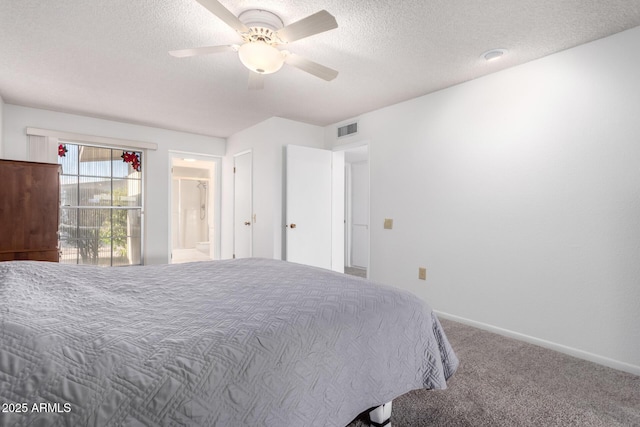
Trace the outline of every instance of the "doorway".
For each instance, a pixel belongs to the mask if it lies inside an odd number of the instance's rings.
[[[287,145],[286,150],[286,195],[285,199],[286,221],[285,227],[286,259],[292,262],[316,266],[363,277],[369,277],[369,183],[368,142],[350,146],[343,146],[332,151],[316,148]],[[347,155],[351,163],[347,165]],[[347,185],[347,173],[350,178]]]
[[[369,211],[369,196],[370,192],[369,185],[369,160],[368,145],[364,145],[345,150],[345,235],[345,273],[360,277],[368,277],[370,240],[369,233],[369,222],[370,218]]]
[[[194,155],[173,153],[171,157],[171,219],[170,223],[171,249],[171,263],[183,263],[219,259],[219,238],[218,234],[219,208],[219,159],[212,158],[205,160]]]

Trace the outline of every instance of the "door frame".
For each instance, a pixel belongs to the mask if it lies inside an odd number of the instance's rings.
[[[249,231],[249,257],[253,257],[253,230],[254,226],[253,205],[253,149],[249,149],[237,153],[233,155],[233,179],[232,218],[233,236],[232,257],[235,258],[236,250],[236,182],[236,176],[235,172],[236,164],[236,159],[240,156],[249,154],[249,166],[249,204],[251,216],[250,220],[252,224]]]
[[[212,201],[214,212],[214,230],[212,243],[210,235],[210,244],[213,243],[213,259],[218,261],[221,257],[221,204],[222,182],[222,161],[223,157],[209,154],[172,150],[168,150],[168,186],[169,190],[168,205],[168,255],[167,262],[171,265],[172,249],[172,217],[171,219],[173,191],[172,183],[173,175],[172,170],[174,158],[186,158],[215,163],[214,180],[214,192],[215,196]]]
[[[368,241],[369,247],[367,261],[366,277],[370,279],[371,265],[371,161],[370,163],[371,155],[371,145],[368,139],[332,147],[332,151],[342,151],[346,152],[351,150],[358,149],[364,146],[367,146],[367,166],[369,178],[368,197],[369,204],[368,209],[369,214],[368,221],[369,226],[367,231],[368,235]],[[345,225],[345,230],[343,244],[345,251],[343,255],[346,259],[347,250],[351,250],[347,246],[347,240],[351,238],[346,233],[347,228]],[[347,216],[344,214],[344,220],[347,221]],[[344,172],[346,181],[346,168]],[[347,191],[345,191],[345,199],[347,195]],[[345,204],[346,206],[346,199]]]

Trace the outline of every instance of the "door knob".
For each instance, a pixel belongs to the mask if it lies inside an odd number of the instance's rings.
[[[249,226],[251,225],[251,222],[250,221],[246,221],[245,220],[244,225]]]
[[[296,229],[296,224],[295,223],[291,223],[290,226],[290,228],[294,229],[295,227]]]

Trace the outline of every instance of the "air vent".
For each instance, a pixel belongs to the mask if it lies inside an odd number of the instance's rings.
[[[358,132],[358,124],[359,123],[355,122],[350,124],[342,126],[337,129],[338,138],[340,138],[355,134]]]

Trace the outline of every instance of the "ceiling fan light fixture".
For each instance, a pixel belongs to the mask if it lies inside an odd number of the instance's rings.
[[[284,65],[284,55],[276,48],[262,41],[256,41],[243,44],[238,51],[239,58],[245,67],[254,72],[261,74],[269,74],[277,72]]]

